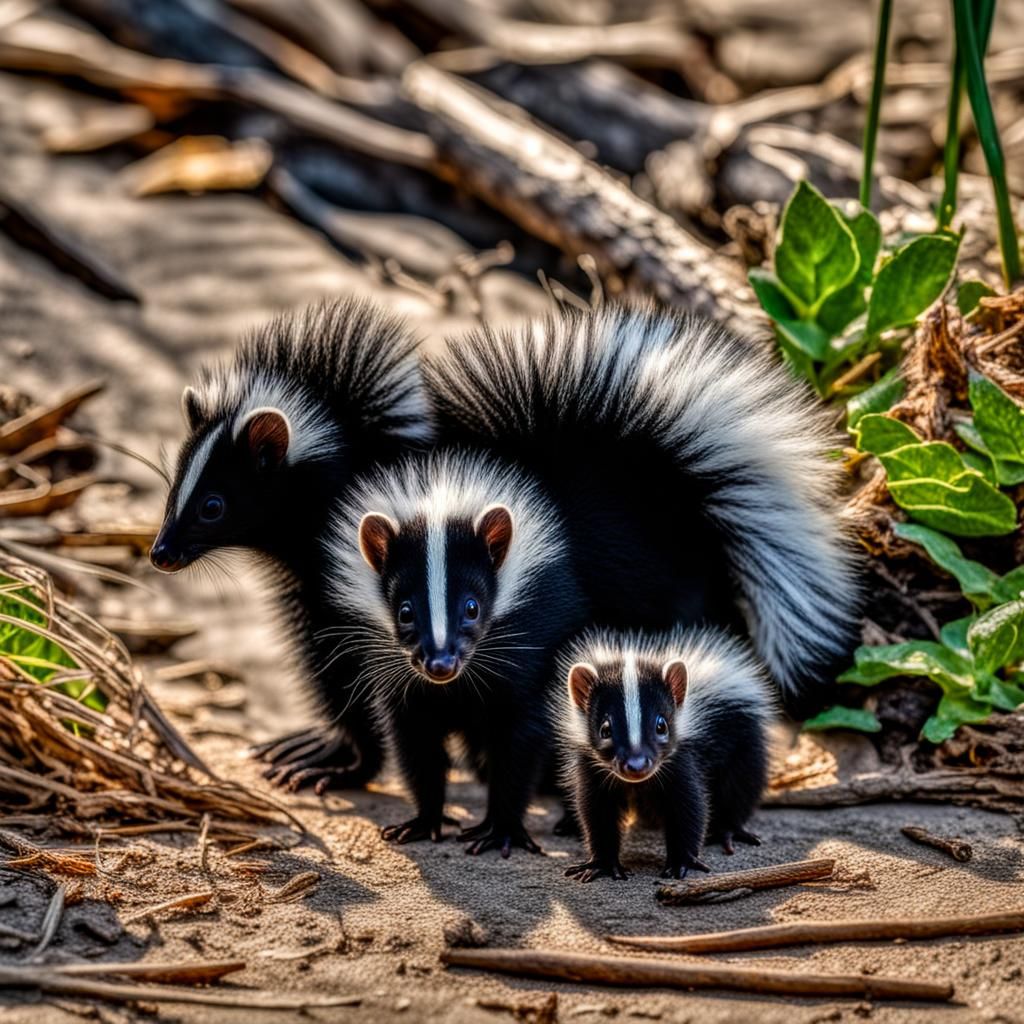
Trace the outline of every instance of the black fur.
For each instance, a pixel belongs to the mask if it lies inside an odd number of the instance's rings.
[[[846,558],[848,548],[830,493],[826,430],[804,390],[750,344],[713,324],[661,311],[612,306],[594,314],[570,311],[528,328],[500,332],[484,327],[425,360],[425,378],[441,443],[484,448],[536,477],[565,518],[573,568],[593,610],[593,622],[610,628],[662,630],[681,625],[710,624],[751,635],[791,708],[815,703],[824,687],[807,684],[830,682],[856,643],[856,588]],[[687,351],[712,385],[728,379],[727,392],[738,397],[725,419],[757,424],[755,442],[744,446],[723,438],[723,421],[700,410],[684,422],[680,409],[695,408],[705,385],[689,391],[678,369]],[[671,352],[654,385],[639,366]],[[814,482],[803,493],[794,493],[787,473]],[[545,338],[542,346],[530,345],[531,331]],[[771,447],[769,457],[761,458],[756,442]]]
[[[414,343],[401,323],[361,301],[328,303],[274,320],[242,343],[227,366],[205,368],[200,374],[196,395],[184,403],[190,431],[180,453],[164,522],[151,556],[159,568],[174,572],[222,548],[245,548],[254,553],[266,572],[281,624],[325,724],[261,746],[256,752],[270,762],[266,775],[281,785],[358,785],[378,774],[383,756],[381,738],[366,698],[354,693],[350,685],[360,666],[351,657],[335,657],[336,640],[328,631],[346,625],[326,603],[319,544],[333,503],[344,494],[354,478],[376,464],[388,464],[417,447],[416,396],[420,386]],[[321,412],[335,435],[330,451],[296,463],[271,464],[234,437],[231,426],[259,381],[274,381],[297,394],[302,405]],[[212,431],[221,431],[188,502],[178,510],[178,495],[192,458]],[[212,494],[223,499],[224,514],[212,524],[202,518],[203,502]]]

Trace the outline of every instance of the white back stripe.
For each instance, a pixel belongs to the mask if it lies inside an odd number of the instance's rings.
[[[222,423],[207,434],[193,453],[179,489],[175,508],[176,514],[180,516],[185,506],[191,498],[209,458],[212,448],[225,428]]]
[[[636,654],[632,651],[624,652],[623,671],[624,704],[626,716],[628,737],[631,746],[635,751],[640,745],[642,732],[640,696]]]
[[[444,650],[447,644],[447,578],[446,555],[446,532],[444,519],[429,517],[427,527],[427,578],[429,611],[434,642],[439,652]]]

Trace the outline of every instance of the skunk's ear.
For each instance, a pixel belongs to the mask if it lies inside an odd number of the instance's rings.
[[[398,533],[398,526],[390,517],[377,513],[367,513],[361,519],[358,533],[360,550],[366,562],[376,573],[381,574],[386,563],[389,548]]]
[[[278,467],[284,462],[290,445],[291,429],[289,421],[285,414],[276,408],[265,407],[253,410],[244,417],[236,433],[241,444],[248,449],[250,455],[259,469],[273,469]]]
[[[685,663],[680,659],[675,659],[665,664],[663,671],[663,679],[669,687],[677,707],[681,706],[686,694],[688,679],[688,673]]]
[[[569,670],[567,682],[570,697],[574,705],[580,710],[586,712],[588,708],[593,689],[598,680],[597,670],[591,663],[575,663]]]
[[[199,394],[195,387],[189,385],[183,390],[181,401],[181,408],[186,425],[190,430],[194,430],[202,423],[202,408]]]
[[[507,557],[513,534],[513,519],[510,510],[502,505],[494,505],[485,509],[478,518],[475,525],[475,532],[483,539],[495,569],[499,569]]]

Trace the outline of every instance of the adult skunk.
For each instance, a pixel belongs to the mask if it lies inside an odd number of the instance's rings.
[[[222,548],[245,548],[267,569],[281,623],[325,724],[266,745],[258,751],[271,762],[267,776],[292,788],[314,782],[320,792],[330,784],[357,785],[376,775],[382,762],[382,745],[365,696],[351,687],[359,666],[350,656],[336,656],[337,630],[347,626],[325,604],[321,564],[321,538],[331,509],[357,475],[425,446],[430,440],[428,410],[421,386],[415,345],[402,323],[360,300],[328,303],[277,319],[250,335],[228,362],[201,370],[197,386],[185,388],[182,403],[188,433],[179,455],[162,527],[150,553],[154,566],[164,572],[175,572]]]
[[[838,518],[835,463],[826,456],[832,440],[825,418],[806,388],[772,357],[707,320],[645,308],[610,307],[596,312],[571,311],[518,328],[496,331],[485,327],[448,343],[439,354],[425,358],[424,375],[434,410],[439,442],[483,449],[532,474],[565,519],[571,564],[591,605],[594,624],[616,628],[670,629],[676,625],[713,624],[747,631],[791,710],[820,699],[816,685],[830,680],[855,643],[857,588],[848,540]]]
[[[764,672],[746,646],[720,629],[677,629],[666,634],[593,631],[571,644],[560,657],[561,675],[567,685],[552,707],[567,791],[571,792],[588,850],[588,861],[570,867],[565,874],[587,883],[597,877],[627,878],[620,860],[622,823],[629,809],[662,824],[666,842],[664,877],[681,878],[691,869],[709,870],[700,858],[706,832],[721,841],[726,852],[734,853],[734,841],[758,845],[760,840],[745,828],[767,781],[767,726],[774,712],[773,692]]]

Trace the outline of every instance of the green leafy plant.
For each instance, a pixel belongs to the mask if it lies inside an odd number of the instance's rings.
[[[814,384],[824,396],[846,365],[881,347],[886,333],[909,326],[942,294],[952,277],[960,241],[952,235],[928,235],[915,238],[884,256],[879,266],[882,235],[878,219],[862,206],[844,210],[828,202],[812,185],[801,181],[784,210],[772,269],[756,268],[750,271],[749,279],[762,306],[774,322],[781,350],[795,370]]]
[[[955,578],[974,610],[972,615],[943,624],[937,641],[913,640],[891,645],[858,648],[853,666],[838,681],[870,686],[891,678],[905,676],[930,678],[943,692],[937,708],[922,729],[922,738],[938,744],[951,737],[961,724],[986,721],[993,710],[1013,711],[1024,702],[1024,565],[1000,575],[976,560],[965,557],[952,535],[971,537],[1007,534],[1018,528],[1015,503],[998,488],[1024,483],[1024,410],[990,380],[977,374],[971,376],[969,391],[973,417],[957,430],[981,457],[981,469],[968,464],[969,455],[944,442],[925,442],[907,425],[873,411],[858,415],[850,425],[860,448],[875,455],[886,469],[889,493],[916,521],[898,524],[894,529],[898,537],[921,547],[935,564]],[[845,728],[876,732],[881,727],[870,710],[832,707],[804,725],[810,729]]]
[[[102,711],[106,705],[105,698],[82,673],[79,665],[48,627],[48,619],[45,609],[38,604],[31,590],[23,581],[15,580],[0,575],[0,666],[5,666],[14,677],[52,687],[95,710]]]

